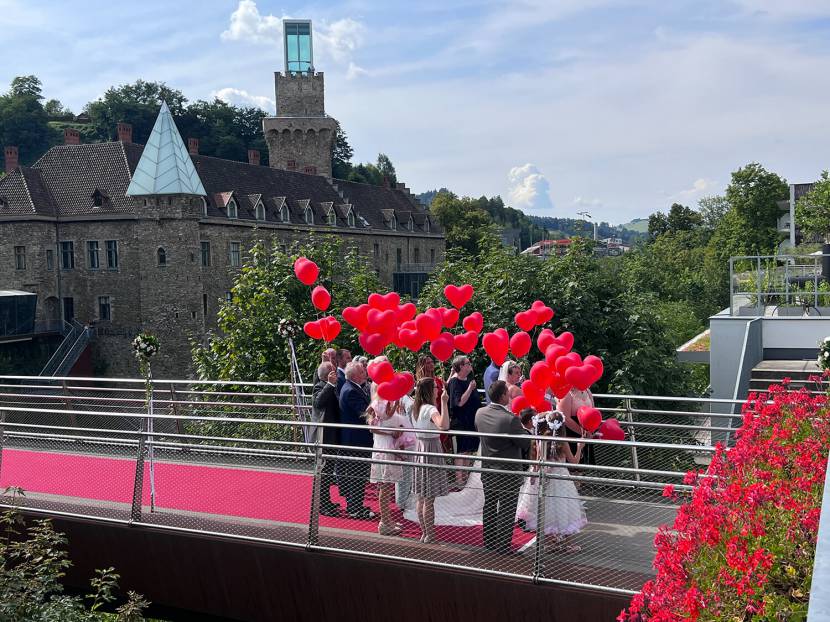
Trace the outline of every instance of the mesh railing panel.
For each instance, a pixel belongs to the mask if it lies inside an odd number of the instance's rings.
[[[348,552],[514,576],[631,591],[652,575],[653,539],[659,525],[672,522],[677,507],[661,493],[667,482],[682,490],[682,473],[703,464],[713,450],[708,441],[721,418],[708,416],[709,402],[655,403],[629,396],[606,397],[600,405],[606,417],[614,411],[633,442],[586,441],[584,462],[573,465],[525,460],[502,461],[456,456],[425,447],[383,450],[322,444],[322,436],[305,433],[331,424],[308,426],[308,407],[298,407],[290,384],[153,382],[153,417],[149,418],[143,382],[68,379],[0,380],[0,413],[3,417],[0,486],[23,488],[23,498],[9,489],[1,502],[56,513]]]

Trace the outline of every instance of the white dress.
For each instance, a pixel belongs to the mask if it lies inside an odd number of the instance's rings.
[[[395,483],[401,480],[403,473],[398,454],[382,452],[386,449],[398,449],[397,440],[390,434],[373,433],[373,447],[372,460],[396,461],[396,464],[372,463],[370,477],[371,483]],[[388,418],[378,422],[378,427],[406,428],[410,427],[406,417],[395,412]]]
[[[546,486],[544,502],[544,533],[548,535],[568,536],[579,532],[587,523],[584,505],[572,480],[559,478],[568,476],[569,472],[562,461],[555,458],[549,461],[561,462],[563,466],[545,467],[545,473],[558,477],[546,479]],[[517,511],[517,519],[524,520],[529,530],[537,530],[538,492],[539,478],[530,476],[532,472],[525,480],[520,490],[520,495]],[[552,442],[543,442],[548,446],[548,454],[552,453]]]
[[[484,502],[484,495],[481,480],[480,472],[476,471],[471,473],[463,489],[443,496],[435,497],[434,504],[435,518],[434,525],[460,526],[464,527],[481,525]],[[417,514],[414,508],[408,508],[404,513],[405,519],[417,522]],[[474,465],[477,470],[481,468],[481,461],[476,461]]]

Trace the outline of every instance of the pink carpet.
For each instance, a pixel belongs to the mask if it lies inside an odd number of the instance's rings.
[[[312,484],[311,475],[175,463],[155,462],[156,506],[161,509],[179,510],[219,515],[260,519],[308,525]],[[17,486],[25,491],[121,503],[131,503],[135,468],[135,460],[69,454],[3,449],[0,487]],[[440,526],[435,528],[439,540],[478,546],[483,545],[481,527],[462,527]],[[376,531],[378,522],[348,519],[344,513],[343,518],[320,516],[320,526],[370,532]],[[421,534],[417,524],[402,519],[404,526],[403,536],[416,538]],[[516,529],[513,540],[514,546],[523,546],[534,536]],[[375,488],[370,485],[366,491],[366,505],[378,512]],[[149,504],[149,475],[145,466],[144,481],[144,503]],[[345,507],[345,501],[336,494],[337,487],[331,487],[332,499]]]

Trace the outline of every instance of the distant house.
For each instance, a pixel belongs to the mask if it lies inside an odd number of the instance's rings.
[[[560,256],[565,254],[572,243],[572,239],[563,239],[561,240],[542,240],[532,245],[523,251],[522,254],[545,258],[552,256]]]
[[[778,219],[777,228],[779,233],[786,234],[787,238],[780,243],[779,250],[783,250],[789,248],[794,248],[797,244],[801,242],[802,237],[800,232],[795,225],[795,208],[799,199],[808,193],[813,189],[814,183],[790,184],[790,195],[788,200],[783,200],[778,202],[780,213]]]

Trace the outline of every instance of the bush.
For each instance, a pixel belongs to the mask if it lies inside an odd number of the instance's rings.
[[[743,426],[736,432],[737,442],[731,450],[719,445],[707,472],[688,472],[684,483],[694,485],[687,502],[679,508],[673,527],[662,526],[655,537],[657,579],[647,582],[617,619],[621,621],[718,620],[806,620],[821,504],[830,440],[830,421],[826,396],[813,396],[805,390],[789,391],[786,386],[772,386],[769,394],[751,395],[743,409]],[[669,485],[663,495],[676,495]]]

